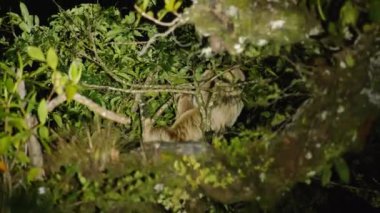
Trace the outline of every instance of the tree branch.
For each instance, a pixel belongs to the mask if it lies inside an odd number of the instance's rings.
[[[79,103],[85,105],[92,111],[107,119],[123,124],[130,124],[131,120],[131,119],[122,115],[117,114],[114,112],[106,109],[100,106],[91,100],[77,93],[77,94],[74,95],[73,99]]]
[[[134,5],[134,7],[138,12],[140,14],[145,18],[153,22],[158,25],[168,27],[170,27],[176,24],[180,19],[179,17],[178,17],[172,21],[170,22],[163,22],[155,18],[150,16],[142,10],[136,5]],[[178,16],[178,13],[175,13],[176,16]]]
[[[150,89],[125,89],[112,87],[108,86],[96,85],[84,84],[84,86],[93,89],[98,89],[114,91],[126,93],[137,94],[146,93],[157,92],[155,93],[162,92],[182,93],[189,94],[195,94],[195,92],[191,90],[187,89],[179,89],[175,87],[169,88],[171,87],[166,87],[159,88],[161,87]]]

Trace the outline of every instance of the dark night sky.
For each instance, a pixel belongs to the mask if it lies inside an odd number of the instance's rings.
[[[25,0],[21,2],[24,2],[27,6],[30,14],[34,15],[38,15],[41,21],[41,24],[47,24],[47,18],[54,14],[58,12],[58,9],[55,2],[60,5],[64,9],[68,9],[73,7],[82,3],[99,3],[104,6],[115,6],[122,10],[126,10],[134,5],[134,0],[54,0]],[[0,12],[2,17],[6,12],[10,11],[14,12],[19,13],[19,4],[20,0],[0,0]]]

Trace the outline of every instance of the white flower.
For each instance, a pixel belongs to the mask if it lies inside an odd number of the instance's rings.
[[[234,50],[235,49],[237,53],[239,53],[243,52],[244,48],[243,49],[243,45],[239,44],[235,44],[234,46]]]
[[[227,10],[226,13],[228,16],[233,17],[237,15],[238,13],[238,8],[234,6],[230,6]]]
[[[208,48],[203,48],[201,51],[201,55],[206,57],[207,58],[211,57],[212,55],[212,48],[210,47],[206,47]]]
[[[38,194],[42,195],[46,193],[46,188],[44,187],[39,187],[38,190]]]
[[[158,183],[160,184],[156,184],[154,187],[154,189],[156,192],[160,192],[164,189],[164,185],[162,183]]]
[[[257,45],[261,47],[262,46],[266,45],[268,42],[267,40],[263,39],[259,39],[257,43]]]
[[[278,29],[283,28],[283,27],[285,23],[285,21],[283,20],[275,20],[277,21],[272,21],[269,23],[272,30],[274,30]]]

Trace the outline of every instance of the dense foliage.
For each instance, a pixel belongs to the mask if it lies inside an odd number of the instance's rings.
[[[330,1],[299,1],[306,6],[303,10],[292,8],[304,15],[311,11],[315,12],[314,23],[322,22],[326,26],[328,38],[303,40],[304,31],[295,32],[289,27],[291,42],[276,32],[267,38],[268,45],[259,44],[261,37],[271,33],[260,29],[260,24],[252,32],[237,28],[232,32],[225,32],[223,50],[210,56],[208,42],[198,33],[193,25],[181,23],[164,36],[154,37],[167,29],[141,17],[143,13],[156,17],[157,22],[171,20],[185,10],[181,1],[169,0],[163,4],[152,1],[138,1],[138,11],[131,10],[125,15],[114,7],[104,8],[95,4],[83,4],[52,16],[48,26],[40,26],[38,17],[30,14],[24,4],[20,4],[21,14],[9,13],[1,19],[3,28],[9,30],[11,36],[1,38],[2,52],[0,66],[0,130],[0,164],[2,191],[1,199],[13,209],[21,211],[32,208],[40,210],[70,212],[118,211],[145,212],[170,210],[175,212],[188,211],[205,211],[216,212],[233,210],[233,205],[226,205],[241,201],[260,201],[260,195],[240,191],[241,197],[217,197],[218,190],[230,187],[239,189],[247,183],[265,183],[268,172],[274,163],[272,140],[293,121],[297,110],[317,90],[307,77],[312,72],[331,63],[352,67],[357,63],[351,54],[345,54],[341,61],[330,60],[330,46],[342,46],[348,43],[354,43],[355,38],[347,37],[347,33],[356,33],[360,7],[369,7],[347,1],[340,6],[340,18],[336,20],[326,18],[323,11],[331,5]],[[141,145],[141,123],[139,111],[140,102],[145,103],[145,116],[152,117],[161,106],[169,102],[169,106],[156,121],[157,126],[168,126],[173,122],[175,115],[172,94],[195,91],[201,75],[207,69],[215,70],[219,74],[233,67],[239,67],[247,75],[247,81],[239,85],[244,91],[244,111],[235,126],[220,135],[210,134],[199,150],[206,148],[208,153],[181,155],[177,153],[151,153]],[[344,160],[339,156],[346,150],[338,146],[326,148],[326,162],[305,176],[303,180],[308,181],[321,171],[321,184],[328,185],[335,170],[342,182],[349,182],[349,170]],[[233,46],[239,32],[249,36],[244,51],[238,56]],[[299,16],[290,16],[291,24],[304,24]],[[368,13],[372,21],[378,21],[377,14],[370,9]],[[197,18],[193,13],[188,16],[197,27]],[[103,118],[112,111],[117,119]],[[196,150],[198,143],[184,144],[189,147]],[[278,13],[278,18],[287,18],[287,13]],[[270,193],[265,189],[258,188],[257,192]],[[44,154],[37,152],[40,143]],[[204,32],[202,25],[197,31]],[[368,23],[367,28],[376,28]],[[252,153],[262,153],[253,157]]]

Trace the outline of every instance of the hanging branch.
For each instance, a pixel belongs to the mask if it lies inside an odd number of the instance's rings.
[[[108,110],[103,107],[102,107],[86,97],[76,93],[72,99],[86,106],[92,111],[107,119],[123,124],[130,124],[131,120],[131,119],[122,115],[116,113],[112,111]],[[52,100],[48,102],[48,111],[50,112],[59,105],[63,103],[63,102],[67,100],[67,98],[65,94],[61,94],[56,97]]]
[[[107,86],[97,85],[84,84],[84,86],[93,89],[98,89],[114,91],[120,92],[134,94],[149,93],[156,92],[154,93],[165,92],[180,93],[191,94],[195,94],[195,92],[191,90],[187,89],[182,89],[181,87],[177,89],[177,87],[167,87],[151,89],[125,89]]]
[[[180,21],[180,17],[178,13],[174,14],[177,15],[177,18],[170,22],[163,22],[151,16],[150,16],[142,10],[136,5],[134,5],[134,7],[138,12],[142,16],[147,19],[153,22],[158,25],[168,27],[174,26],[176,23]]]

